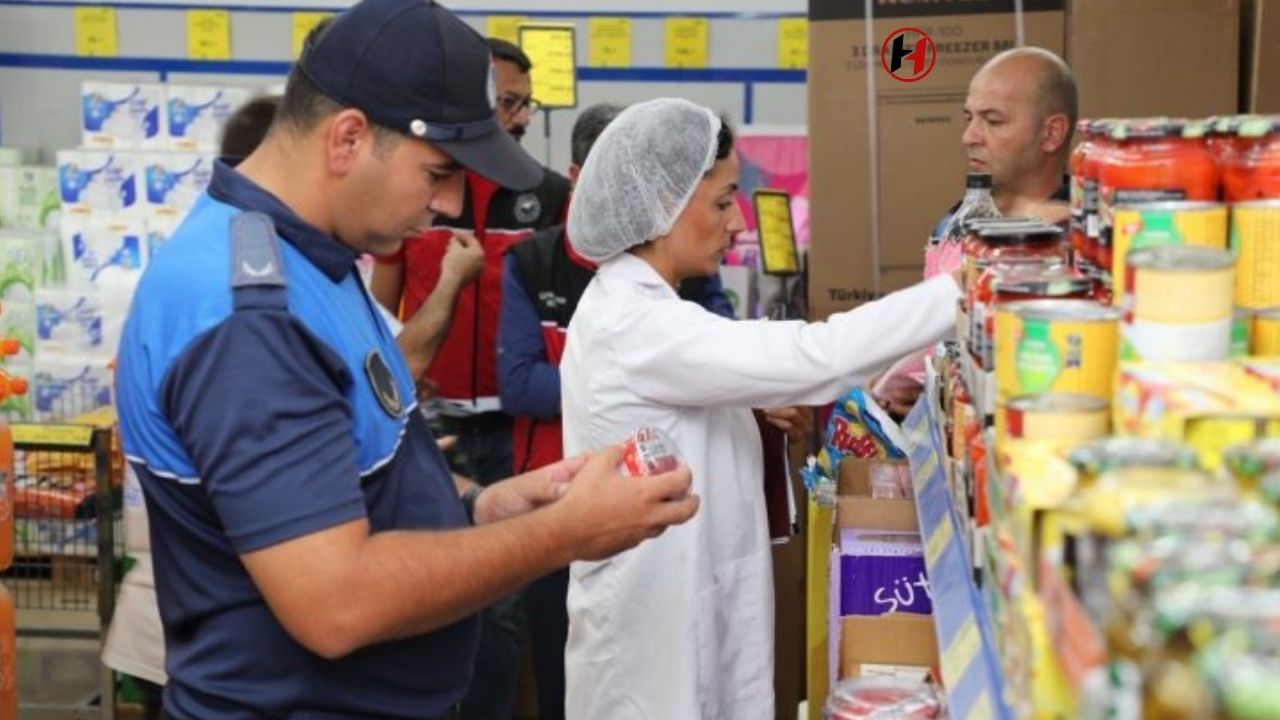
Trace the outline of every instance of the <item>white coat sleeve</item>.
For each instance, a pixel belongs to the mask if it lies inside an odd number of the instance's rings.
[[[769,407],[830,402],[901,357],[943,339],[954,328],[956,302],[961,292],[951,275],[944,275],[820,322],[749,320],[728,320],[708,312],[691,302],[667,301],[639,305],[616,326],[618,343],[611,354],[631,387],[640,396],[664,405]]]

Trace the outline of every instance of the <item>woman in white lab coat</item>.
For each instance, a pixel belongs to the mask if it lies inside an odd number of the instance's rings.
[[[561,369],[565,455],[616,444],[633,428],[652,425],[670,434],[691,471],[702,509],[693,520],[611,560],[572,565],[568,602],[570,629],[566,657],[567,688],[566,715],[571,720],[743,720],[773,718],[773,592],[760,437],[750,408],[827,403],[903,355],[942,339],[953,324],[958,287],[947,275],[819,323],[727,320],[679,298],[674,288],[685,277],[711,275],[744,222],[735,200],[739,166],[729,130],[707,109],[684,100],[660,99],[631,106],[613,121],[595,144],[580,177],[571,206],[567,235],[578,253],[600,265],[571,322]]]

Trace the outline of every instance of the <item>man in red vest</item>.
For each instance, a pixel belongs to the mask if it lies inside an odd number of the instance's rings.
[[[411,318],[438,286],[451,280],[441,276],[441,262],[457,234],[471,234],[483,249],[484,263],[479,276],[460,287],[447,330],[419,384],[435,388],[438,427],[446,434],[456,436],[462,471],[484,486],[511,475],[511,417],[501,411],[496,375],[497,331],[503,258],[508,250],[537,230],[564,220],[570,184],[565,177],[544,168],[543,182],[531,191],[519,192],[506,189],[474,172],[467,171],[463,209],[458,218],[439,218],[434,226],[406,241],[401,252],[376,264],[370,289],[380,303],[402,318]],[[473,685],[462,705],[462,720],[510,719],[514,699],[520,651],[519,602],[515,596],[501,600],[485,612]],[[540,104],[531,96],[530,60],[517,46],[491,38],[489,44],[493,60],[493,91],[499,124],[515,139],[520,140]],[[413,340],[402,337],[400,344],[407,358],[416,355]]]

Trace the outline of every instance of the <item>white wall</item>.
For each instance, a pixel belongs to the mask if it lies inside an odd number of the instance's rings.
[[[45,152],[78,145],[78,91],[81,80],[157,81],[269,85],[283,81],[283,75],[267,74],[251,63],[266,63],[269,70],[291,60],[291,20],[288,8],[337,10],[352,3],[341,0],[223,0],[215,5],[231,7],[232,63],[206,66],[185,61],[185,16],[175,0],[134,0],[116,9],[119,58],[107,60],[74,57],[73,6],[61,0],[12,1],[0,6],[0,144],[43,148]],[[779,14],[804,15],[807,0],[595,0],[445,0],[482,33],[487,14],[515,14],[577,25],[579,65],[587,63],[586,22],[591,12],[632,15],[632,72],[583,69],[587,77],[579,83],[579,108],[601,101],[630,102],[668,94],[686,97],[728,114],[734,121],[804,126],[806,119],[805,87],[796,74],[766,75],[776,67],[776,22]],[[709,72],[663,70],[663,16],[672,10],[681,14],[708,14],[710,22]],[[562,171],[569,159],[569,133],[577,111],[561,110],[552,113],[550,144],[545,138],[544,117],[536,118],[525,140],[530,153]],[[159,3],[167,5],[153,9],[139,6]]]

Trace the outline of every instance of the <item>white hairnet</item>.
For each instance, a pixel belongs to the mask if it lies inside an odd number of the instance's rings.
[[[576,252],[588,260],[599,263],[669,232],[706,172],[714,165],[721,120],[709,109],[683,99],[661,98],[632,105],[617,116],[601,134],[588,155],[572,196],[568,221],[568,236]]]

